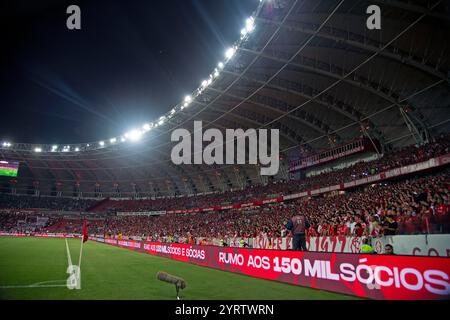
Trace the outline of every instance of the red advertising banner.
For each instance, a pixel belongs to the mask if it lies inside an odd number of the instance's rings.
[[[450,259],[446,258],[350,254],[283,251],[216,247],[212,246],[194,246],[183,244],[167,244],[155,242],[145,242],[142,249],[147,253],[194,264],[237,273],[259,278],[283,282],[296,285],[374,299],[414,300],[419,299],[450,299]]]

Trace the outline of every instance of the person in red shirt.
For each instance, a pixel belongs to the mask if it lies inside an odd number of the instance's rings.
[[[362,237],[362,236],[364,233],[364,229],[361,224],[362,223],[358,223],[355,225],[354,232],[354,236],[358,237]]]
[[[317,237],[317,233],[314,226],[311,226],[311,227],[307,229],[307,236],[310,237]]]
[[[339,224],[337,228],[337,231],[336,232],[337,236],[347,236],[349,232],[349,228],[345,225],[343,224]]]
[[[450,231],[450,216],[449,214],[450,210],[450,206],[449,206],[445,204],[439,204],[436,209],[436,218],[438,226],[438,231],[444,233],[449,233]]]
[[[405,233],[408,234],[415,234],[417,231],[417,218],[411,214],[407,217],[406,217],[404,222],[405,224]]]

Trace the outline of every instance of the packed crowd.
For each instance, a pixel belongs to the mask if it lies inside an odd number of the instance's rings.
[[[212,205],[221,205],[244,202],[250,200],[260,200],[275,196],[285,195],[321,187],[329,186],[358,179],[394,168],[420,162],[435,157],[450,153],[450,134],[438,138],[421,147],[409,146],[391,153],[387,153],[379,159],[369,162],[360,162],[343,169],[329,170],[317,175],[297,180],[283,181],[274,181],[265,186],[261,185],[251,185],[244,189],[206,195],[186,196],[167,199],[149,199],[117,200],[111,199],[104,201],[68,198],[23,196],[0,194],[0,208],[17,208],[21,209],[32,208],[41,208],[66,211],[83,211],[91,208],[96,212],[132,212],[153,211],[186,209],[208,207]]]
[[[155,217],[132,216],[120,217],[115,215],[89,219],[89,228],[92,233],[115,236],[120,234],[128,236],[141,236],[154,240],[189,236],[211,238],[253,237],[260,236],[277,237],[286,235],[285,224],[294,213],[303,212],[312,225],[307,231],[309,236],[324,236],[343,235],[372,236],[398,234],[437,233],[449,233],[449,169],[444,169],[431,175],[421,176],[398,182],[384,182],[365,187],[353,192],[327,194],[311,198],[257,208],[248,208],[241,210],[180,215],[166,215]],[[95,209],[96,212],[145,211],[152,211],[204,207],[221,204],[242,202],[249,199],[263,199],[270,195],[290,194],[294,192],[346,182],[393,168],[423,161],[430,158],[449,153],[450,138],[446,135],[422,147],[409,146],[371,162],[362,162],[346,168],[295,181],[273,183],[267,186],[253,186],[244,190],[200,196],[150,200],[111,200],[100,202]],[[37,208],[70,211],[83,211],[96,204],[96,200],[21,196],[0,194],[0,213],[0,231],[19,230],[27,227],[27,216],[20,212],[9,212],[4,210],[14,208],[20,209]],[[50,215],[45,224],[30,223],[35,231],[76,233],[80,231],[83,217],[67,219],[62,216]]]
[[[9,208],[24,209],[47,209],[63,211],[84,211],[98,201],[94,200],[69,198],[45,197],[43,196],[39,197],[20,195],[0,194],[0,209],[4,208],[11,209]]]
[[[94,209],[97,211],[115,211],[119,212],[124,211],[133,212],[203,208],[213,205],[219,205],[244,202],[247,200],[262,200],[270,197],[290,194],[303,191],[330,186],[359,179],[395,168],[420,162],[431,158],[450,153],[450,135],[440,137],[424,146],[418,147],[412,145],[385,155],[377,160],[369,162],[360,162],[343,169],[333,170],[331,169],[318,175],[298,180],[282,181],[275,181],[265,186],[261,185],[256,185],[250,186],[244,190],[229,191],[224,193],[166,199],[144,200],[123,200],[119,201],[113,200],[107,201]]]
[[[88,220],[88,230],[92,233],[108,236],[138,236],[153,240],[162,240],[192,237],[197,238],[222,238],[279,237],[287,235],[284,225],[293,215],[299,212],[304,213],[311,225],[307,232],[307,236],[376,236],[402,234],[450,233],[450,168],[440,172],[397,182],[376,184],[341,194],[331,194],[264,207],[220,212],[189,214],[173,214],[156,217],[131,216],[123,217],[115,216]],[[81,232],[82,219],[52,218],[41,231],[75,233]],[[14,218],[8,220],[0,219],[0,230],[4,231],[14,226]]]

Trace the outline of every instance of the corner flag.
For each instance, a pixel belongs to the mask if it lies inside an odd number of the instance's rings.
[[[83,228],[83,232],[82,230],[83,236],[83,243],[87,241],[89,239],[86,223],[86,221],[84,221]]]

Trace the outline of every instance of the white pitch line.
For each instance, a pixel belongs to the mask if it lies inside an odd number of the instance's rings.
[[[65,285],[24,285],[22,286],[0,286],[0,289],[12,289],[29,288],[46,288],[63,287],[68,287]]]
[[[72,264],[70,252],[67,240],[67,238],[65,238],[67,252],[68,258],[68,266],[71,266]]]

